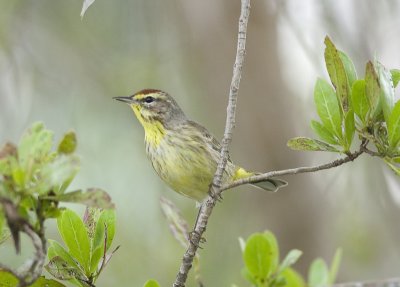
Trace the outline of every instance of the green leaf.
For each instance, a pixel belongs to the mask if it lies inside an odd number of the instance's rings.
[[[40,180],[37,185],[36,189],[39,194],[46,194],[51,190],[57,193],[59,192],[59,188],[66,182],[71,181],[75,176],[79,170],[80,161],[78,157],[73,155],[61,155],[56,158],[52,161],[47,163],[41,168],[39,178],[40,176]]]
[[[373,120],[380,114],[381,110],[380,94],[379,79],[376,71],[372,62],[370,61],[369,61],[366,66],[365,84],[366,86],[366,94],[369,105],[369,114],[368,118],[369,120]]]
[[[347,60],[349,58],[344,54],[341,56],[333,43],[328,36],[324,41],[326,46],[325,53],[325,59],[326,67],[332,83],[336,90],[336,94],[340,103],[343,112],[347,111],[349,107],[350,85],[349,81],[346,74],[345,66],[342,61],[342,58]],[[351,63],[347,63],[349,66],[349,73],[352,73],[350,65]],[[351,75],[352,79],[356,77],[356,76]],[[354,65],[353,68],[354,71]]]
[[[77,144],[77,141],[75,132],[71,131],[70,131],[66,133],[60,142],[57,149],[58,153],[63,154],[70,154],[74,152],[76,148]]]
[[[99,208],[86,207],[86,208],[83,220],[87,231],[90,242],[90,252],[91,256],[90,273],[93,274],[97,271],[98,264],[100,260],[104,253],[101,248],[97,248],[98,246],[94,246],[94,241],[96,233],[96,229],[99,218],[103,210]],[[101,237],[104,238],[105,228],[104,226],[100,233]],[[104,241],[103,239],[100,239],[99,242]]]
[[[73,285],[80,287],[90,287],[90,285],[88,285],[88,284],[81,281],[75,278],[72,279],[67,281]]]
[[[252,276],[258,280],[264,280],[272,271],[272,265],[274,260],[274,256],[272,254],[272,248],[270,242],[266,238],[264,234],[256,233],[251,235],[247,241],[243,257],[246,267]]]
[[[59,208],[57,204],[55,202],[48,200],[43,200],[39,198],[39,199],[41,203],[42,210],[42,214],[43,218],[47,219],[48,218],[56,218],[60,216],[63,209],[64,208]]]
[[[4,175],[8,176],[6,175],[11,175],[11,168],[9,163],[8,158],[3,158],[1,159],[0,160],[0,174],[4,176]]]
[[[99,247],[93,250],[91,255],[91,259],[90,272],[91,273],[93,274],[97,272],[101,261],[104,255],[104,246],[99,246]]]
[[[23,188],[25,187],[26,178],[26,174],[23,169],[19,166],[14,166],[12,169],[12,177],[14,182],[18,187]]]
[[[72,210],[66,209],[57,220],[58,228],[61,235],[65,243],[69,249],[69,253],[76,259],[84,269],[86,274],[87,274],[89,270],[90,258],[90,244],[88,235],[85,227],[82,221],[78,215],[74,212]]]
[[[285,287],[286,285],[286,279],[284,277],[280,276],[275,277],[271,276],[268,280],[268,286],[275,287]],[[260,286],[259,284],[258,286],[262,287],[266,286],[265,283],[261,282]]]
[[[308,138],[302,137],[297,137],[289,140],[287,144],[290,148],[294,150],[309,151],[322,151],[339,152],[339,150],[332,146],[326,143],[316,140]]]
[[[283,276],[286,282],[286,287],[306,287],[306,284],[304,280],[301,275],[291,268],[289,267],[284,270],[281,275]]]
[[[49,260],[57,256],[63,259],[69,266],[73,267],[79,271],[84,275],[82,270],[81,270],[79,266],[72,256],[64,249],[64,247],[54,240],[48,239],[49,245],[48,252],[47,256]]]
[[[39,279],[34,282],[30,287],[65,287],[65,285],[64,285],[59,282],[52,279],[47,279],[43,276],[42,275]]]
[[[388,141],[391,148],[394,148],[399,145],[400,137],[400,99],[395,105],[389,117],[388,124],[387,122],[388,132]]]
[[[248,281],[253,285],[255,286],[259,286],[258,282],[249,271],[246,267],[245,267],[241,269],[241,276]]]
[[[96,233],[94,242],[95,241],[96,243],[96,238],[98,238],[97,233],[97,227],[100,226],[106,227],[107,231],[106,252],[110,248],[115,234],[116,217],[115,210],[110,209],[108,210],[104,210],[100,216],[99,220],[96,226]]]
[[[19,286],[19,280],[12,274],[4,270],[0,270],[0,287],[15,287]],[[40,276],[33,284],[29,285],[29,287],[61,287],[66,286],[54,280],[48,279],[47,280],[44,276]]]
[[[10,175],[12,174],[10,161],[12,160],[16,161],[16,157],[17,149],[15,145],[13,143],[7,142],[0,150],[0,175]]]
[[[272,259],[271,264],[271,268],[270,268],[274,273],[278,267],[280,259],[280,256],[278,242],[274,234],[270,231],[266,230],[263,234],[266,239],[267,239],[269,243],[271,248],[270,255]]]
[[[68,280],[76,278],[76,279],[86,281],[89,279],[85,276],[81,277],[83,275],[81,271],[72,266],[69,266],[67,262],[65,260],[58,256],[52,258],[44,268],[53,276],[57,279],[62,280]]]
[[[282,272],[289,267],[298,261],[298,260],[302,254],[302,251],[295,249],[293,249],[288,253],[279,267],[277,274]]]
[[[83,192],[80,190],[75,191],[63,194],[56,195],[46,196],[40,198],[51,200],[62,202],[80,203],[88,206],[100,208],[110,209],[115,208],[114,204],[112,203],[111,198],[108,193],[100,189],[96,188],[91,188]]]
[[[392,163],[388,160],[385,160],[386,164],[394,171],[396,175],[400,176],[400,167],[399,167]]]
[[[26,180],[29,181],[34,172],[41,163],[47,160],[53,144],[53,133],[50,131],[45,129],[44,125],[41,123],[34,123],[31,127],[23,136],[18,146],[18,157],[19,163],[22,169],[26,174]]]
[[[144,287],[160,287],[159,283],[155,280],[151,279],[152,280],[148,280],[144,285]]]
[[[390,70],[392,78],[394,88],[396,88],[400,80],[400,70],[396,69],[391,69],[393,70]]]
[[[176,205],[166,198],[161,196],[160,200],[160,204],[163,212],[167,220],[169,228],[172,234],[177,241],[185,248],[187,248],[189,239],[188,237],[189,231],[189,227],[186,221],[183,217],[180,211],[176,206]]]
[[[23,195],[19,203],[19,207],[21,207],[28,211],[34,211],[37,207],[37,200],[34,196],[30,195],[25,195],[24,197]]]
[[[339,247],[336,251],[332,261],[329,274],[330,276],[330,284],[334,284],[336,279],[337,274],[339,269],[342,258],[342,249],[340,248]]]
[[[362,122],[364,125],[366,122],[366,118],[368,113],[369,107],[369,105],[366,94],[366,87],[365,80],[358,80],[356,81],[355,81],[352,87],[352,106],[356,114]]]
[[[381,63],[377,62],[375,64],[376,69],[379,79],[379,83],[382,105],[385,121],[388,122],[389,117],[394,106],[395,99],[393,83],[391,74]]]
[[[0,268],[0,287],[17,287],[19,282],[19,280],[12,274],[4,270],[1,270]]]
[[[325,287],[330,285],[330,276],[328,268],[324,260],[320,258],[318,258],[313,261],[310,267],[308,275],[308,285],[311,287]]]
[[[352,109],[349,109],[347,113],[345,115],[345,138],[346,140],[345,151],[350,151],[351,146],[355,131],[354,113]]]
[[[115,210],[110,209],[108,210],[103,210],[96,224],[94,236],[92,243],[91,262],[91,272],[95,272],[104,253],[108,251],[111,246],[115,233],[115,224],[116,220],[115,215]],[[107,236],[106,245],[106,250],[104,251],[104,246],[105,236]]]
[[[92,241],[95,236],[96,225],[102,212],[103,212],[103,209],[99,208],[90,207],[86,207],[85,212],[83,219],[83,221],[87,230],[90,241],[91,239]]]
[[[348,84],[349,84],[349,88],[351,88],[356,80],[357,80],[357,75],[355,67],[352,61],[349,56],[342,51],[338,50],[340,58],[344,66],[347,78]]]
[[[330,144],[337,145],[339,144],[337,140],[333,134],[320,123],[314,120],[311,120],[311,127],[312,129],[319,138],[326,142]]]
[[[333,89],[329,84],[322,79],[318,79],[315,86],[314,91],[314,99],[319,117],[320,117],[323,124],[330,132],[340,139],[342,138],[341,115],[339,108],[338,102]]]

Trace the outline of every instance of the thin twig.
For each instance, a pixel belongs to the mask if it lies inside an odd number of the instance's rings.
[[[47,250],[46,243],[46,239],[44,233],[44,220],[38,212],[39,229],[35,230],[27,221],[20,217],[16,211],[16,206],[9,200],[0,197],[0,203],[9,208],[4,208],[9,226],[14,229],[13,232],[19,233],[20,231],[26,233],[30,237],[32,242],[35,249],[35,255],[33,259],[29,264],[29,268],[24,272],[18,272],[0,263],[0,269],[8,272],[14,275],[18,279],[19,283],[18,287],[23,287],[31,285],[40,277],[42,272],[45,261]]]
[[[386,279],[375,281],[352,282],[340,283],[338,283],[331,286],[333,287],[399,287],[400,285],[400,278],[392,278],[390,279]]]
[[[23,231],[30,237],[34,246],[36,251],[35,256],[30,269],[30,274],[27,280],[26,278],[23,286],[20,282],[20,287],[25,286],[31,285],[33,283],[41,276],[46,257],[47,248],[46,247],[46,238],[43,236],[41,236],[43,228],[43,221],[39,224],[41,225],[40,232],[36,233],[29,225],[24,225]]]
[[[239,25],[237,49],[229,95],[229,101],[227,109],[227,115],[224,136],[221,143],[221,154],[217,169],[215,174],[209,191],[209,195],[200,208],[197,220],[189,241],[189,245],[183,257],[181,265],[175,281],[173,285],[175,287],[184,287],[186,282],[189,270],[191,269],[194,258],[206,228],[209,216],[210,216],[222,190],[221,189],[222,176],[228,159],[228,147],[232,138],[232,132],[235,125],[235,113],[242,68],[244,60],[247,29],[247,25],[250,12],[250,0],[241,0],[241,12],[239,20]]]
[[[362,148],[363,152],[364,152],[372,156],[375,156],[382,157],[382,154],[378,153],[380,152],[373,151],[369,149],[365,146],[365,147]]]
[[[108,229],[107,224],[104,224],[105,229],[104,234],[104,248],[102,262],[98,272],[98,274],[100,274],[104,267],[106,263],[107,250],[108,246],[107,248],[108,233]]]
[[[332,161],[332,162],[310,167],[301,167],[283,170],[267,172],[267,173],[260,174],[246,178],[237,180],[230,183],[226,184],[221,187],[221,190],[225,190],[242,185],[261,182],[273,177],[277,176],[290,175],[302,173],[316,172],[317,171],[328,169],[339,166],[343,164],[354,160],[358,157],[365,152],[365,147],[363,143],[359,150],[353,153],[349,153],[346,157]]]
[[[34,283],[41,275],[43,267],[45,262],[46,254],[46,239],[39,236],[33,228],[28,224],[24,224],[21,230],[27,234],[30,237],[35,248],[35,255],[33,260],[28,271],[27,272],[19,273],[8,267],[0,263],[0,270],[4,270],[14,275],[19,281],[19,287],[23,287],[28,286]]]

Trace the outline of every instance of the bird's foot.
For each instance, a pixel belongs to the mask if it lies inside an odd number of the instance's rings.
[[[195,230],[194,230],[190,232],[188,237],[191,244],[201,249],[203,248],[199,245],[206,242],[206,239],[203,237],[201,237],[201,234]]]
[[[216,193],[212,190],[214,189],[210,189],[209,194],[214,200],[215,201],[222,202],[223,198],[221,193]]]

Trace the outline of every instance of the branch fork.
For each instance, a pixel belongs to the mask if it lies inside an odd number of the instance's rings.
[[[230,88],[225,129],[223,138],[221,144],[221,155],[216,172],[209,190],[209,195],[202,204],[199,211],[195,225],[189,240],[189,245],[183,256],[179,271],[173,284],[173,287],[184,287],[195,256],[201,242],[209,219],[216,204],[220,200],[222,191],[241,185],[263,181],[272,177],[302,173],[312,172],[332,168],[354,160],[363,153],[372,153],[367,148],[368,140],[364,139],[361,144],[359,150],[352,153],[347,153],[346,157],[321,165],[309,167],[302,167],[278,171],[273,171],[243,179],[237,180],[227,184],[222,185],[222,176],[226,166],[229,152],[228,148],[232,138],[232,133],[235,126],[235,115],[238,93],[245,53],[245,47],[247,35],[247,27],[250,11],[250,0],[241,0],[241,12],[239,20],[239,26],[237,48],[235,62],[233,68],[233,74]]]
[[[0,269],[8,272],[15,276],[19,281],[18,287],[24,287],[33,284],[41,275],[45,261],[47,249],[46,244],[46,239],[44,236],[44,231],[43,220],[40,220],[40,226],[38,232],[25,220],[19,216],[13,203],[8,200],[0,198],[0,204],[2,204],[6,217],[9,222],[9,226],[13,228],[10,232],[15,235],[13,237],[17,252],[19,252],[19,232],[24,232],[29,236],[35,249],[35,254],[32,260],[28,260],[25,262],[29,262],[29,267],[23,272],[17,272],[11,268],[0,263]]]
[[[209,195],[200,208],[199,212],[189,245],[183,257],[181,265],[175,281],[172,287],[184,287],[187,279],[188,273],[192,266],[193,260],[198,249],[207,225],[210,216],[219,198],[222,191],[222,178],[228,159],[228,148],[232,138],[232,134],[235,124],[235,113],[243,63],[244,63],[245,48],[247,33],[247,27],[250,11],[250,0],[241,0],[241,12],[239,20],[239,26],[237,48],[236,56],[233,71],[232,81],[230,87],[226,122],[224,135],[221,144],[221,157],[209,191]]]

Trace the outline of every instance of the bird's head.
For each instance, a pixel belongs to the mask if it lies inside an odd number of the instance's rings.
[[[139,121],[143,126],[157,122],[161,123],[164,127],[186,119],[185,115],[174,99],[167,93],[160,90],[150,89],[144,89],[128,97],[113,97],[117,100],[126,103],[131,107]]]

